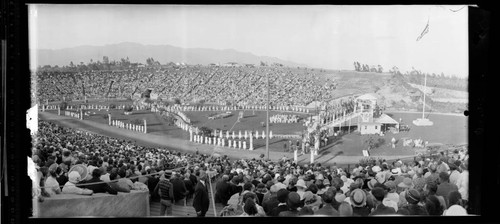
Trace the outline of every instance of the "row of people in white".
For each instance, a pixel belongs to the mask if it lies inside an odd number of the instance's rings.
[[[147,133],[147,130],[146,125],[138,125],[127,123],[117,120],[111,120],[110,125],[115,127],[122,128],[134,131],[140,132]]]
[[[277,114],[272,116],[268,119],[270,119],[270,123],[296,123],[299,121],[299,117],[297,115],[285,114]]]
[[[249,144],[249,148],[247,148],[247,141],[227,140],[227,145],[226,143],[226,139],[222,138],[213,137],[209,137],[200,135],[192,135],[191,133],[190,137],[190,141],[203,144],[207,144],[217,146],[234,148],[241,149],[246,149],[253,150],[253,141],[251,138]]]

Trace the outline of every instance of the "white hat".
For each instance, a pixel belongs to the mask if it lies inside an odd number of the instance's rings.
[[[305,185],[305,181],[303,179],[299,179],[295,185],[297,187],[301,187],[305,189],[306,188],[308,187]]]
[[[377,173],[375,177],[375,178],[377,181],[378,182],[382,184],[387,180],[386,173],[384,172],[379,172],[381,173]]]
[[[321,173],[317,175],[316,179],[319,180],[324,180],[324,178],[323,173],[322,175]]]
[[[452,205],[444,212],[443,216],[462,216],[467,215],[467,212],[462,206],[458,205]]]
[[[391,170],[392,175],[400,175],[401,173],[401,169],[397,168],[395,168]]]
[[[74,184],[79,182],[81,178],[79,173],[76,171],[71,171],[68,176],[68,181],[72,183],[74,183]]]
[[[372,171],[376,173],[380,172],[381,170],[382,169],[378,166],[374,166],[373,168],[372,166]]]

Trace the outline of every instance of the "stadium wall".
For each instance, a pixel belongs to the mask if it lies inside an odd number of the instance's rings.
[[[40,218],[56,218],[82,216],[105,217],[142,217],[150,215],[149,192],[147,191],[135,191],[133,190],[129,193],[123,193],[119,192],[118,195],[112,195],[104,193],[98,193],[91,196],[82,195],[64,194],[54,195],[48,198],[44,198],[44,202],[33,201],[33,217]]]

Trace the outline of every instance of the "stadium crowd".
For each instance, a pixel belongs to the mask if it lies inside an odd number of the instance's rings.
[[[285,158],[278,161],[267,161],[260,159],[249,159],[231,160],[225,156],[208,155],[197,153],[182,153],[167,149],[144,147],[131,142],[63,127],[49,121],[40,121],[36,149],[32,157],[38,171],[40,188],[34,187],[34,195],[40,195],[41,200],[54,194],[81,194],[130,192],[130,190],[149,190],[152,200],[160,200],[159,191],[165,192],[161,198],[171,200],[175,203],[193,197],[195,184],[207,173],[213,173],[211,181],[216,182],[214,192],[215,202],[224,206],[219,216],[362,216],[385,215],[466,215],[468,206],[468,155],[466,149],[426,157],[420,156],[409,162],[397,161],[373,160],[358,164],[353,169],[317,164],[298,165]],[[82,177],[80,172],[72,171],[74,166],[80,166],[87,169],[87,175]],[[171,212],[166,204],[162,209],[161,215]]]
[[[320,100],[319,96],[330,96],[335,87],[333,80],[322,80],[312,71],[296,70],[289,68],[266,67],[254,68],[187,67],[180,68],[167,67],[159,69],[144,68],[116,71],[59,72],[51,72],[41,71],[37,73],[37,85],[38,95],[41,102],[62,100],[62,96],[73,99],[96,98],[100,99],[108,97],[126,98],[150,89],[162,99],[180,99],[184,102],[195,102],[201,100],[215,102],[221,104],[230,103],[234,105],[264,105],[267,99],[266,74],[271,74],[269,78],[271,93],[271,101],[276,106],[304,106],[316,100]]]

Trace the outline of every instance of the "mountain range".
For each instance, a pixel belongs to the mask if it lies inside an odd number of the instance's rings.
[[[290,61],[283,60],[275,57],[262,56],[258,56],[251,53],[237,51],[232,49],[223,50],[202,48],[184,48],[168,45],[145,45],[137,43],[126,42],[122,43],[101,46],[91,46],[87,45],[70,48],[59,49],[55,50],[49,49],[44,49],[32,50],[31,53],[37,55],[37,65],[44,66],[42,65],[60,66],[69,65],[71,61],[76,65],[83,61],[86,65],[91,59],[94,61],[103,61],[103,56],[107,56],[110,61],[114,60],[118,61],[122,58],[128,58],[132,63],[136,62],[146,64],[146,59],[151,57],[162,64],[166,64],[169,62],[183,62],[187,64],[199,64],[206,65],[212,63],[222,63],[232,62],[259,65],[261,61],[269,64],[278,63],[292,67],[307,67],[307,65]]]

